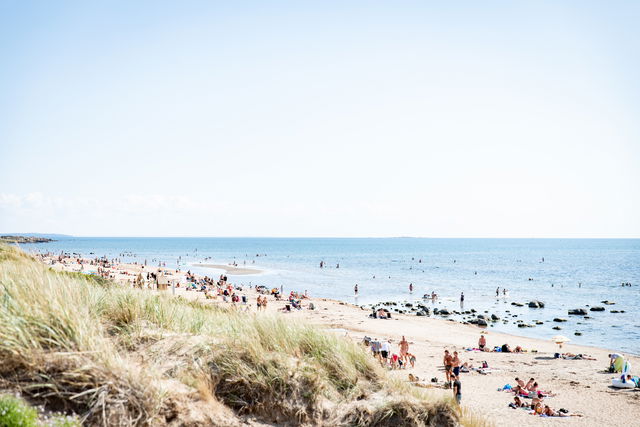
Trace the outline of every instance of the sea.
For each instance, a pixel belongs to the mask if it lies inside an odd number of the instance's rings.
[[[220,264],[236,263],[240,267],[254,268],[263,271],[255,275],[229,275],[232,282],[245,285],[262,285],[307,293],[311,296],[329,298],[365,306],[385,301],[408,302],[459,311],[474,309],[480,313],[495,314],[502,320],[489,325],[492,330],[543,339],[562,334],[576,344],[601,347],[640,355],[640,239],[447,239],[425,238],[147,238],[57,237],[55,242],[22,245],[23,249],[33,252],[76,253],[85,257],[102,256],[153,265],[163,262],[169,267],[217,277],[222,271],[194,265],[199,263]],[[586,308],[589,317],[568,315],[568,309]],[[531,325],[540,320],[545,323],[522,329],[516,325],[517,319]],[[543,301],[545,308],[529,308],[527,304],[533,300]],[[424,300],[423,296],[434,292],[440,297],[435,301]],[[590,307],[604,307],[605,311],[590,311]],[[563,323],[553,322],[554,317],[566,319]],[[461,316],[448,316],[457,321]],[[357,283],[358,295],[353,293]],[[602,301],[614,302],[606,306]],[[464,302],[459,301],[464,292]]]

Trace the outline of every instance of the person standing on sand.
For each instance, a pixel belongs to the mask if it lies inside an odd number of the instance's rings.
[[[414,292],[413,291],[413,285],[414,284],[410,283],[409,288],[410,293]]]
[[[402,340],[401,340],[399,345],[400,349],[400,359],[404,361],[405,365],[405,367],[408,362],[408,356],[409,344],[405,337],[406,336],[402,336]]]
[[[500,296],[499,295],[499,286],[496,290],[496,297]]]
[[[447,349],[444,352],[443,364],[445,369],[445,373],[446,383],[450,383],[451,379],[452,359],[452,357]]]
[[[354,288],[354,293],[357,297],[358,293],[358,285],[356,284]]]
[[[454,351],[452,361],[451,359],[452,371],[453,373],[452,378],[454,377],[458,377],[460,372],[460,359],[457,351]]]
[[[465,293],[461,292],[460,301],[462,304],[464,301],[464,294]]]
[[[461,402],[461,383],[459,379],[459,376],[455,375],[451,377],[454,379],[452,390],[453,388],[453,394],[455,399],[459,406]]]

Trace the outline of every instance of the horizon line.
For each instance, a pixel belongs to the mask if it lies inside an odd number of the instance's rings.
[[[157,235],[80,235],[74,235],[58,233],[27,233],[21,232],[19,233],[0,233],[3,236],[19,235],[26,236],[53,236],[83,238],[150,238],[154,239],[167,238],[204,238],[221,239],[225,238],[232,239],[256,239],[260,238],[267,239],[515,239],[540,239],[591,240],[627,240],[640,239],[640,236],[622,237],[553,237],[548,236],[540,237],[524,237],[520,236],[516,237],[498,237],[494,236],[470,237],[457,236],[459,237],[429,236],[276,236],[272,235],[266,236],[220,236],[204,235],[200,236],[192,235],[165,236]]]

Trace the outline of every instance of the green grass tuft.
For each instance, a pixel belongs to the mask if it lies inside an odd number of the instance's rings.
[[[38,412],[21,399],[10,395],[0,395],[0,427],[38,427]]]

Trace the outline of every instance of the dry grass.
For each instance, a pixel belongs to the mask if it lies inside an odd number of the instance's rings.
[[[151,425],[228,424],[248,414],[264,422],[294,425],[408,425],[458,425],[459,414],[450,402],[437,400],[390,380],[377,364],[353,342],[304,324],[292,324],[281,317],[240,313],[145,291],[125,288],[81,275],[55,273],[15,249],[0,244],[0,387],[15,390],[52,410],[78,414],[88,425]],[[474,421],[463,414],[464,425],[475,426]]]

